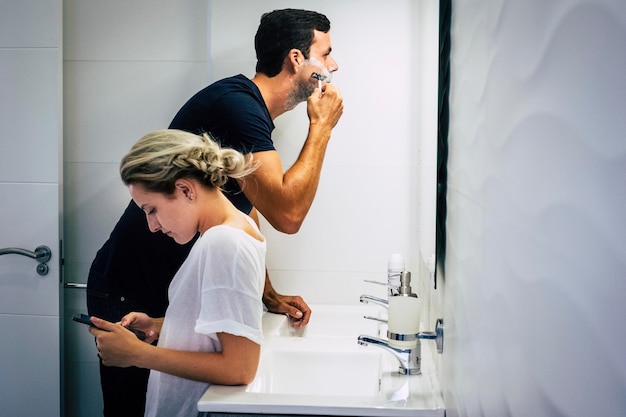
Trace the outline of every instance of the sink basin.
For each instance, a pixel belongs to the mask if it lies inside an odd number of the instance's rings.
[[[262,346],[259,367],[254,381],[249,386],[229,386],[211,385],[199,401],[198,408],[199,412],[221,413],[297,415],[408,417],[444,417],[445,412],[433,362],[430,343],[422,343],[422,374],[407,376],[398,374],[398,361],[392,354],[381,349],[357,344],[357,338],[360,333],[378,337],[382,328],[380,322],[364,319],[363,316],[385,317],[387,312],[377,306],[365,305],[341,306],[311,305],[313,312],[309,325],[305,329],[293,331],[285,316],[265,312],[263,319],[264,341]]]
[[[337,351],[266,349],[262,352],[261,363],[254,382],[247,387],[246,392],[256,393],[305,395],[312,394],[326,396],[342,395],[359,396],[368,396],[377,395],[380,389],[381,369],[381,352],[364,349],[351,351]]]
[[[292,328],[286,316],[269,313],[265,314],[263,323],[265,336],[294,337],[342,337],[349,338],[351,343],[359,334],[366,334],[379,337],[379,330],[380,322],[369,319],[363,319],[365,315],[378,318],[386,318],[386,311],[379,307],[363,305],[356,306],[338,305],[317,305],[312,307],[313,312],[308,325],[304,328]]]

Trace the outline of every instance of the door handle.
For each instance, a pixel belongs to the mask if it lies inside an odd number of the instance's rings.
[[[87,288],[87,284],[85,283],[78,283],[72,282],[68,282],[64,284],[65,289],[66,288],[79,289],[83,289]]]
[[[38,263],[36,270],[39,275],[47,275],[49,268],[47,262],[51,259],[52,253],[49,247],[44,245],[36,247],[35,251],[29,251],[24,249],[18,248],[8,248],[0,249],[0,255],[11,254],[16,254],[29,257],[30,258],[35,259]]]

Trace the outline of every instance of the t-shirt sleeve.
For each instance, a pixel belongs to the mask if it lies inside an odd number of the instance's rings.
[[[222,129],[211,132],[222,146],[233,148],[245,154],[264,151],[275,150],[271,135],[273,128],[272,122],[267,116],[265,108],[261,107],[255,99],[247,94],[240,93],[224,95],[217,100],[213,106],[214,116],[222,119],[221,123],[217,124]]]
[[[200,314],[196,322],[195,332],[210,335],[221,332],[245,337],[256,343],[262,343],[262,300],[264,265],[259,259],[259,254],[251,240],[242,238],[236,234],[241,231],[234,231],[227,228],[217,228],[207,231],[212,233],[212,238],[206,247],[206,261],[202,269],[203,277]]]

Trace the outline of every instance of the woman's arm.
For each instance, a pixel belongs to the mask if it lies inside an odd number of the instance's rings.
[[[260,355],[260,346],[247,338],[226,333],[218,333],[218,337],[222,346],[222,352],[188,352],[154,347],[146,354],[139,357],[136,366],[149,368],[188,379],[223,385],[238,385],[251,383],[256,374]]]
[[[235,385],[248,384],[253,380],[257,370],[260,354],[260,345],[244,337],[225,333],[218,333],[218,337],[222,346],[222,352],[200,352],[182,351],[158,347],[141,341],[131,332],[119,325],[93,317],[92,320],[98,328],[90,327],[90,333],[96,337],[96,343],[99,353],[104,365],[123,367],[135,366],[159,371],[188,379],[223,385]]]

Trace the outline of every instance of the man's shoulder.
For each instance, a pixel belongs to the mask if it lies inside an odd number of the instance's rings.
[[[262,98],[255,84],[249,79],[242,75],[237,75],[230,77],[221,79],[211,84],[197,93],[193,100],[206,103],[219,103],[223,105],[231,104],[242,105],[247,102],[251,104],[261,102]]]
[[[246,91],[255,91],[255,84],[248,78],[241,74],[221,79],[212,84],[207,88],[226,89],[232,89]]]

